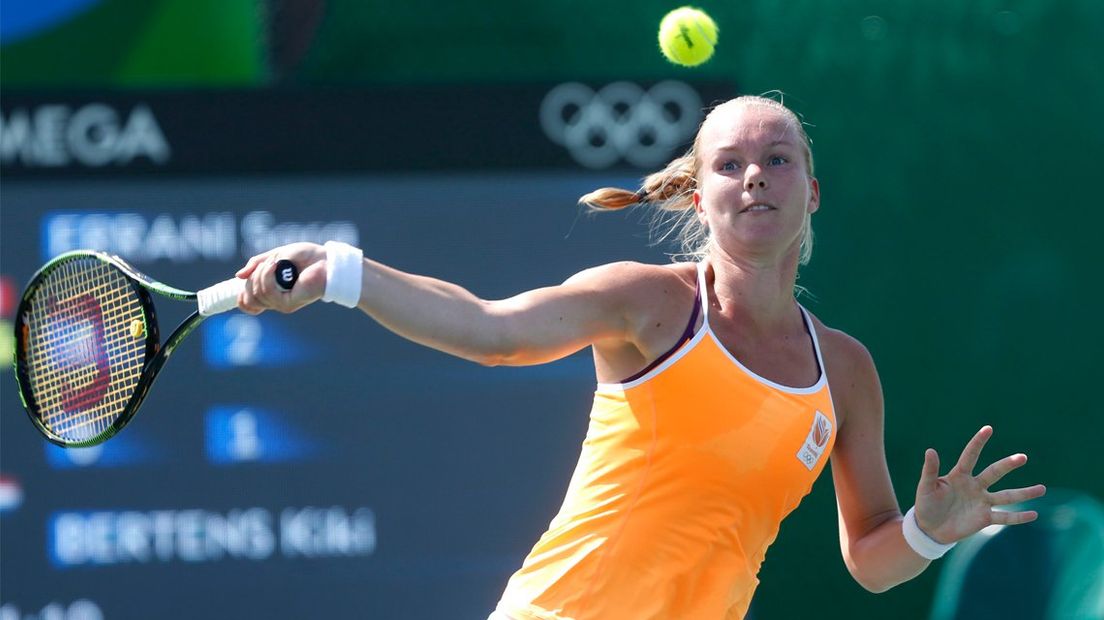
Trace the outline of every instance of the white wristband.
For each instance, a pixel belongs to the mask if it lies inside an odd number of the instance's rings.
[[[915,517],[915,507],[911,507],[905,514],[902,525],[903,536],[908,544],[916,553],[929,560],[938,559],[958,543],[943,544],[936,541],[920,529]]]
[[[327,241],[324,246],[326,251],[326,285],[322,301],[336,303],[351,308],[356,307],[359,302],[362,284],[363,260],[363,250],[341,242],[333,241]]]

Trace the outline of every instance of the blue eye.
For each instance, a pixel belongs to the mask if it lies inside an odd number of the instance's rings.
[[[721,170],[728,171],[733,171],[737,169],[737,165],[736,162],[729,160],[731,161],[726,161],[721,165]]]
[[[774,156],[769,159],[769,164],[773,166],[781,165],[789,162],[787,158],[780,156]]]

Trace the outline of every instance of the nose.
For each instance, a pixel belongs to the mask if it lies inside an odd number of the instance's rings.
[[[745,190],[762,189],[767,189],[767,184],[761,168],[755,164],[751,164],[746,169],[744,181]]]

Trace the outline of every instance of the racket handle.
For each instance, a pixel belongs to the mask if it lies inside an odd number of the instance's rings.
[[[237,307],[237,298],[245,289],[246,279],[233,278],[197,292],[197,299],[199,307],[199,313],[203,316],[210,316],[228,311]]]

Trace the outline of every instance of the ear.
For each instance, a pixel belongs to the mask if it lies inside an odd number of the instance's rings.
[[[702,201],[702,196],[700,190],[695,189],[692,194],[693,206],[698,218],[701,223],[705,224],[705,217],[704,210],[701,203]]]
[[[816,212],[819,208],[820,204],[820,194],[819,183],[817,179],[810,177],[810,195],[807,212],[811,214]]]

